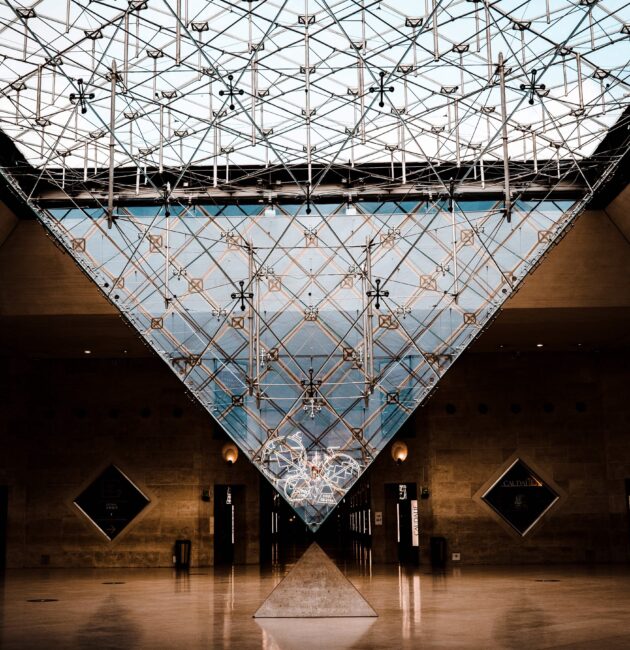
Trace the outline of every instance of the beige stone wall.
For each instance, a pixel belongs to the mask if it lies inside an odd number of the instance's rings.
[[[3,452],[0,458],[0,484],[10,485],[8,545],[8,567],[33,567],[48,561],[51,566],[171,566],[173,542],[180,538],[191,539],[193,565],[210,565],[213,561],[213,503],[201,500],[202,490],[209,489],[213,499],[213,484],[237,483],[246,485],[247,521],[245,557],[248,562],[259,561],[258,538],[259,474],[243,457],[230,469],[219,455],[226,438],[213,436],[214,426],[208,414],[187,398],[177,378],[158,359],[114,360],[52,360],[30,361],[16,358],[2,360],[0,435]],[[113,542],[107,541],[72,503],[82,490],[111,461],[118,465],[151,499],[151,505]]]
[[[413,482],[430,487],[431,497],[421,503],[422,543],[426,550],[431,535],[446,536],[450,553],[461,552],[461,563],[627,562],[630,558],[630,522],[625,501],[624,479],[630,478],[630,406],[627,394],[630,354],[613,350],[563,353],[498,353],[470,354],[461,359],[445,377],[433,398],[407,423],[403,434],[411,452],[402,467],[394,464],[388,449],[376,462],[370,478],[374,511],[384,510],[384,483]],[[473,496],[515,452],[527,456],[567,494],[545,517],[540,525],[521,540],[497,523],[485,505],[475,502]],[[373,548],[375,562],[386,560],[385,529],[376,527]],[[520,414],[510,411],[513,403],[521,406]],[[586,405],[586,412],[575,409],[578,401]],[[447,413],[447,403],[457,407],[454,414]],[[480,403],[489,407],[486,415],[479,412]],[[553,412],[546,412],[544,404],[553,404]]]
[[[625,391],[630,355],[613,351],[542,353],[485,353],[465,355],[448,373],[434,397],[406,424],[403,434],[410,450],[407,461],[398,467],[386,448],[369,473],[374,511],[384,511],[384,483],[409,482],[429,486],[431,497],[421,502],[422,544],[426,549],[430,535],[446,536],[450,552],[461,552],[462,563],[624,562],[630,560],[630,523],[626,509],[624,479],[630,478],[630,405]],[[202,491],[216,484],[237,483],[246,485],[247,508],[246,557],[248,562],[258,562],[259,514],[259,474],[243,457],[231,469],[219,458],[223,439],[214,436],[211,417],[185,397],[176,377],[158,360],[23,360],[2,361],[0,483],[11,486],[8,566],[40,566],[44,555],[52,566],[170,566],[173,541],[181,537],[193,541],[193,564],[202,566],[213,563],[213,504],[201,500]],[[508,533],[473,496],[514,452],[527,454],[567,495],[546,517],[523,541]],[[116,542],[107,542],[71,503],[84,486],[109,462],[115,462],[152,498],[152,505]],[[374,527],[373,553],[375,562],[388,560],[383,528]],[[578,402],[586,404],[586,412],[575,410]],[[520,404],[521,413],[512,413],[511,405]],[[456,413],[448,414],[446,404],[455,405]],[[479,413],[479,404],[487,405],[488,413]],[[553,404],[553,412],[545,412],[544,404]]]

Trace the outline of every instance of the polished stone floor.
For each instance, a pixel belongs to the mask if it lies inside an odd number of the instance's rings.
[[[225,569],[195,569],[181,576],[170,570],[8,570],[0,584],[0,649],[5,650],[56,649],[187,649],[214,648],[280,650],[403,648],[504,648],[526,650],[544,648],[616,650],[630,648],[630,567],[463,567],[432,574],[427,568],[401,569],[394,565],[376,566],[351,564],[345,567],[346,574],[379,614],[377,619],[252,619],[253,613],[285,572],[286,568],[264,569],[254,566]]]

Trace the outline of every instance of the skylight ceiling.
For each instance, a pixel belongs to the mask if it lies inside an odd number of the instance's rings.
[[[403,183],[407,165],[417,163],[461,165],[466,159],[502,160],[507,149],[510,159],[534,161],[557,158],[576,161],[591,154],[630,101],[628,71],[630,10],[625,0],[526,1],[404,1],[392,3],[353,0],[259,1],[138,0],[102,2],[42,0],[26,7],[10,1],[0,9],[1,32],[2,126],[31,164],[44,170],[65,167],[84,170],[84,179],[108,163],[112,143],[115,165],[162,169],[189,165],[209,167],[216,185],[229,165],[257,164],[275,166],[352,164],[394,162]],[[508,123],[508,145],[502,142],[502,123]],[[501,54],[505,60],[503,84],[498,64]],[[114,63],[117,73],[114,92],[111,80]],[[112,93],[116,104],[111,122]],[[505,107],[501,102],[502,85],[505,90]]]

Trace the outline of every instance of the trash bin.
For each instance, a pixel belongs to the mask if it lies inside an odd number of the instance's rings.
[[[430,553],[431,565],[434,567],[444,567],[446,563],[446,552],[447,550],[446,537],[430,537]]]
[[[191,546],[191,540],[176,540],[174,552],[175,566],[178,570],[184,569],[186,570],[190,568]]]

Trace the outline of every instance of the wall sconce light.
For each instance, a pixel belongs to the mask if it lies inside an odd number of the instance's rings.
[[[238,457],[238,447],[233,443],[229,442],[223,445],[221,452],[223,458],[228,464],[233,465],[236,461]]]
[[[401,464],[406,460],[408,453],[408,449],[407,444],[401,441],[397,441],[392,445],[391,452],[392,457],[396,463]]]

